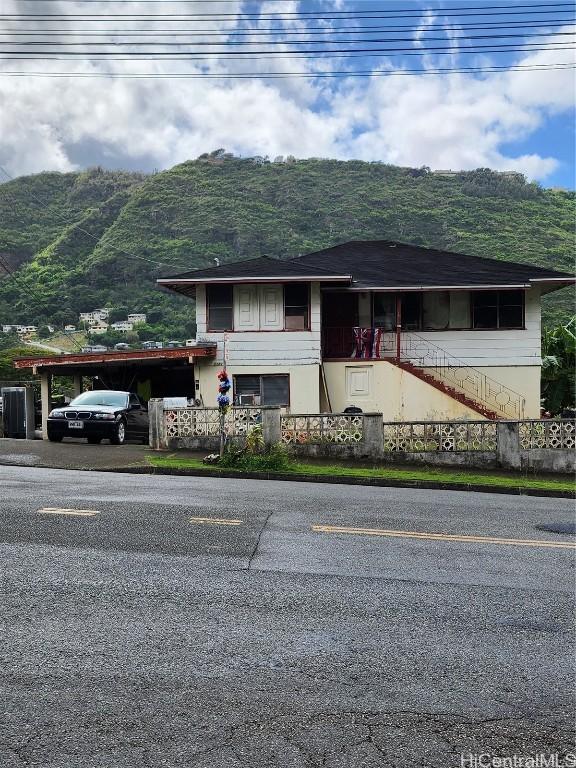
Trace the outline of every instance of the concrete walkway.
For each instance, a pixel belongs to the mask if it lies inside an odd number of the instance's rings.
[[[45,349],[45,350],[53,352],[59,354],[66,353],[66,350],[60,348],[35,341],[24,341],[25,345],[35,348]]]

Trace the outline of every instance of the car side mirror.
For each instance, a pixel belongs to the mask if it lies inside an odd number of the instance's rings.
[[[140,404],[138,403],[131,403],[130,406],[130,410],[136,410],[141,408]]]

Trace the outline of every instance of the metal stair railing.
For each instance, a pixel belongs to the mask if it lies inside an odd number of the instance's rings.
[[[411,331],[409,336],[403,332],[401,342],[401,361],[412,363],[418,367],[433,371],[440,382],[453,386],[499,416],[506,418],[524,419],[525,399],[522,395],[455,357],[428,340]]]

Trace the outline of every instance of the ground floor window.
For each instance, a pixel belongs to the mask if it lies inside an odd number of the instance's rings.
[[[234,377],[234,405],[289,406],[289,375],[264,375],[239,375]]]

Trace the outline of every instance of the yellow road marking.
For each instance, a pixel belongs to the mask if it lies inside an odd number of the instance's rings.
[[[100,514],[100,512],[95,510],[65,508],[45,507],[37,510],[37,513],[42,514],[48,514],[72,516],[84,516],[91,517]]]
[[[191,517],[188,522],[203,524],[224,525],[237,526],[242,524],[244,522],[242,520],[234,519],[221,519],[217,518],[197,517]]]
[[[318,525],[312,525],[312,531],[323,533],[334,533],[403,538],[412,538],[450,542],[473,543],[540,547],[576,549],[576,543],[541,540],[505,539],[507,538],[447,534],[380,529],[358,528],[340,526]]]

